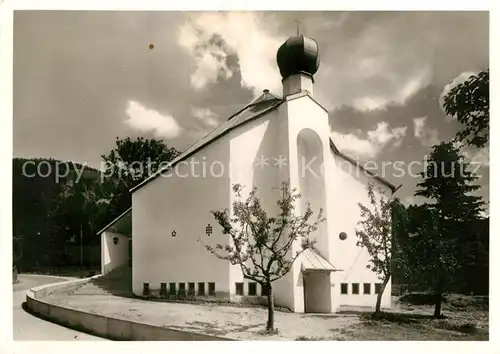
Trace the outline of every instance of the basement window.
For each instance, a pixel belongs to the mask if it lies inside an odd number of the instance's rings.
[[[147,295],[145,296],[149,295],[149,283],[143,283],[143,295]]]
[[[198,283],[198,295],[201,296],[205,296],[205,283]]]
[[[166,283],[161,283],[161,287],[160,292],[161,295],[166,295],[167,292]]]
[[[176,283],[172,282],[170,283],[169,284],[169,292],[171,295],[175,295],[176,293]]]
[[[251,296],[256,296],[257,294],[257,283],[255,282],[250,282],[252,283],[248,283],[248,295]]]
[[[363,286],[363,294],[370,294],[371,292],[371,283],[364,283]]]
[[[195,284],[194,282],[190,282],[189,284],[188,282],[188,294],[191,295],[195,295]]]
[[[353,283],[352,286],[352,294],[359,294],[359,283]]]
[[[208,284],[208,292],[209,296],[215,296],[215,283],[213,282],[209,283]]]
[[[382,283],[375,283],[375,294],[379,294],[381,292],[382,288]]]
[[[348,284],[346,283],[342,283],[341,286],[341,294],[346,295],[348,294]]]
[[[179,283],[179,295],[181,295],[185,294],[185,283]]]
[[[243,283],[241,282],[237,282],[236,284],[235,282],[236,291],[236,295],[238,295],[242,296],[244,292],[244,290]]]

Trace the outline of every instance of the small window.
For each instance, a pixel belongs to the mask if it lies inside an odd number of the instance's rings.
[[[169,284],[169,292],[171,295],[175,295],[176,293],[176,283],[172,283],[174,282],[170,283]]]
[[[198,295],[201,296],[205,296],[205,283],[198,283]]]
[[[179,283],[179,292],[178,290],[179,295],[184,295],[186,290],[185,287],[185,283]]]
[[[269,293],[268,288],[266,285],[262,285],[261,290],[261,296],[268,296]]]
[[[342,283],[341,286],[341,294],[345,294],[344,295],[348,294],[348,284],[346,283]]]
[[[243,285],[243,283],[241,282],[237,282],[236,284],[235,282],[236,288],[236,295],[243,295],[244,290]]]
[[[381,292],[382,288],[382,283],[375,283],[375,294],[379,294]]]
[[[195,284],[194,282],[190,282],[189,284],[188,282],[188,294],[191,295],[195,295]]]
[[[143,295],[149,295],[149,283],[143,283]]]
[[[249,283],[248,284],[248,295],[251,296],[256,296],[257,294],[257,283],[253,282]]]
[[[359,284],[357,283],[353,283],[352,286],[352,294],[359,294]]]
[[[215,296],[215,283],[211,282],[212,283],[208,283],[208,290],[209,296]]]
[[[371,283],[364,283],[363,286],[363,294],[370,294],[371,292]]]
[[[166,283],[161,283],[161,287],[160,292],[161,295],[166,295],[167,291]]]

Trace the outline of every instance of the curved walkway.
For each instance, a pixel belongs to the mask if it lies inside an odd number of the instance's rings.
[[[19,282],[13,285],[13,339],[16,341],[92,341],[101,341],[105,339],[76,331],[44,320],[34,316],[24,310],[22,305],[26,300],[26,290],[37,286],[59,282],[71,279],[50,276],[21,274],[18,276]]]

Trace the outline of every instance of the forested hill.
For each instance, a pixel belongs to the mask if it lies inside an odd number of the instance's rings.
[[[98,170],[72,162],[66,162],[53,159],[41,158],[33,159],[13,158],[13,228],[14,246],[14,253],[21,248],[23,254],[22,258],[32,264],[34,259],[43,264],[43,258],[47,258],[51,252],[51,248],[58,247],[53,241],[58,238],[57,232],[61,227],[60,223],[58,203],[60,202],[60,195],[69,179],[74,180],[79,174],[82,180],[96,181],[101,177]],[[62,226],[66,229],[76,228],[68,224]]]

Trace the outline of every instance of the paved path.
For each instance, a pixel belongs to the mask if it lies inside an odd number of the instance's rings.
[[[36,286],[58,282],[70,279],[71,278],[61,278],[48,276],[34,275],[18,275],[19,282],[13,285],[13,337],[15,341],[42,341],[46,340],[51,341],[70,341],[79,340],[90,341],[97,340],[101,341],[106,339],[85,334],[38,318],[26,312],[21,306],[26,299],[26,290]]]

